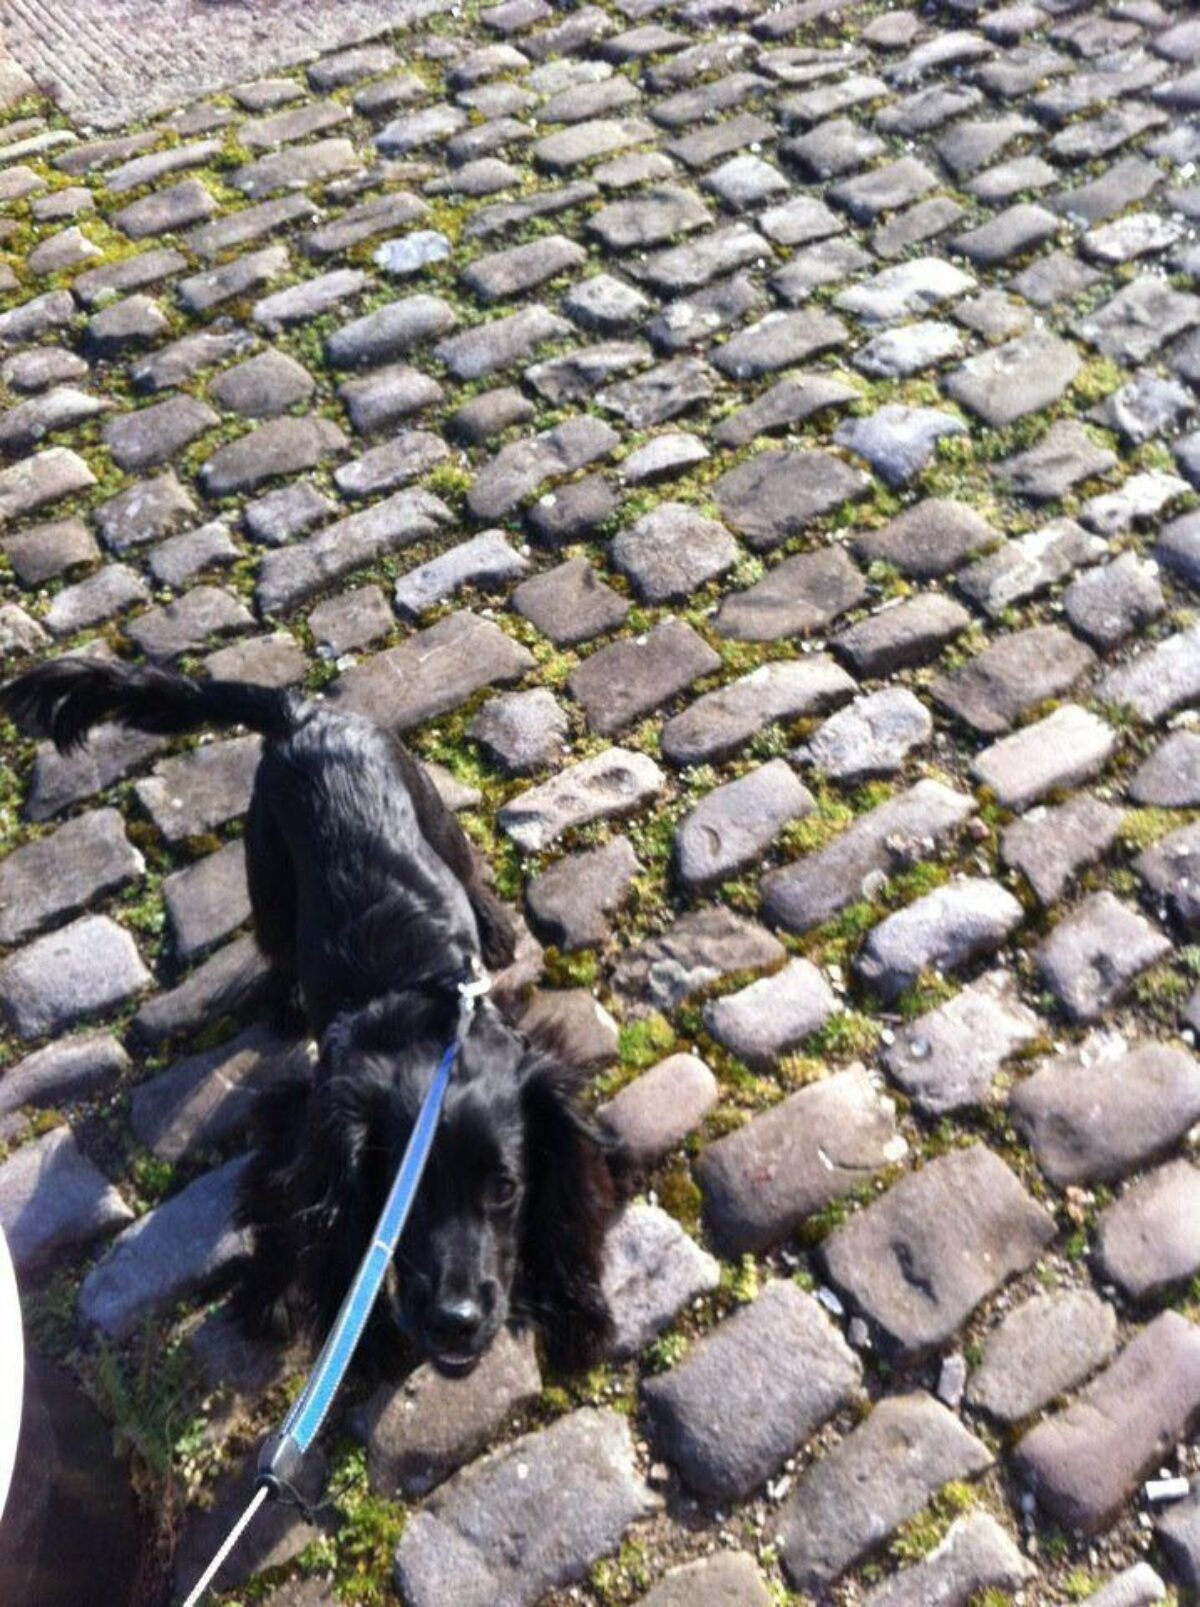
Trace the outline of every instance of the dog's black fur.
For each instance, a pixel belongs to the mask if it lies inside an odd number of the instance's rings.
[[[398,739],[364,718],[343,715],[291,693],[234,682],[201,682],[161,669],[69,656],[36,668],[2,689],[0,702],[24,729],[70,751],[105,719],[153,733],[242,724],[266,737],[246,824],[246,861],[256,936],[282,991],[295,993],[321,1050],[314,1076],[273,1089],[261,1108],[259,1144],[240,1197],[239,1220],[252,1230],[254,1252],[237,1296],[243,1316],[259,1330],[322,1329],[331,1322],[363,1253],[434,1070],[457,1025],[457,980],[475,957],[492,968],[512,960],[515,939],[508,917],[486,881],[481,861],[424,771]],[[600,1355],[612,1329],[600,1284],[601,1246],[615,1206],[605,1145],[575,1104],[576,1076],[554,1045],[526,1042],[487,1001],[478,1007],[463,1045],[425,1177],[397,1253],[396,1272],[375,1331],[403,1329],[444,1372],[466,1371],[510,1317],[537,1322],[553,1365],[578,1369]]]

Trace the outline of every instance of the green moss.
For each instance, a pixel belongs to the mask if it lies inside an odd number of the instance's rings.
[[[810,1052],[836,1062],[867,1057],[873,1053],[878,1044],[882,1028],[878,1021],[861,1013],[847,1010],[835,1013],[810,1040]]]
[[[655,1012],[622,1026],[619,1035],[619,1057],[623,1066],[639,1070],[648,1068],[672,1052],[676,1042],[675,1029],[663,1016]]]
[[[1125,382],[1125,375],[1119,366],[1108,358],[1096,357],[1086,362],[1075,379],[1071,388],[1076,403],[1083,409],[1101,401],[1118,389]]]
[[[659,1179],[656,1191],[660,1206],[684,1227],[694,1233],[699,1230],[703,1201],[702,1194],[685,1163],[679,1162],[673,1166]]]
[[[736,1304],[748,1304],[757,1298],[760,1288],[760,1278],[758,1266],[753,1255],[742,1255],[736,1266],[723,1262],[721,1270],[721,1287]]]
[[[971,1487],[953,1480],[934,1496],[922,1512],[899,1527],[892,1538],[890,1549],[893,1556],[898,1562],[909,1564],[920,1561],[940,1544],[953,1521],[975,1505],[975,1496]]]
[[[589,1583],[603,1607],[623,1607],[642,1595],[650,1587],[652,1575],[643,1547],[637,1541],[627,1541],[622,1544],[616,1557],[602,1560],[593,1567]]]
[[[143,1206],[147,1209],[167,1197],[174,1189],[177,1179],[175,1168],[171,1163],[160,1159],[146,1150],[135,1156],[131,1168],[131,1181]]]
[[[600,979],[600,967],[595,953],[589,950],[565,954],[554,948],[548,948],[544,956],[546,979],[549,986],[557,988],[592,988]]]
[[[1151,807],[1127,809],[1118,831],[1118,841],[1128,849],[1139,852],[1153,845],[1170,832],[1186,822],[1186,816],[1177,811]]]
[[[307,1570],[332,1571],[337,1599],[354,1607],[382,1607],[395,1599],[390,1586],[393,1556],[404,1527],[405,1509],[374,1494],[368,1483],[365,1448],[342,1446],[328,1481],[339,1523],[333,1533],[320,1538],[307,1548],[301,1560]]]

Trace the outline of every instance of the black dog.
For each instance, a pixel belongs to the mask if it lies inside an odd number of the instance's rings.
[[[476,960],[498,967],[512,958],[514,939],[509,919],[484,879],[480,860],[422,768],[397,739],[364,718],[340,715],[297,694],[233,682],[199,682],[160,669],[67,656],[32,670],[0,692],[0,701],[21,727],[69,751],[106,719],[149,732],[180,733],[206,725],[248,727],[266,737],[246,823],[246,861],[256,937],[282,988],[295,989],[320,1052],[314,1079],[278,1087],[266,1100],[264,1130],[240,1200],[240,1221],[253,1231],[254,1254],[238,1298],[243,1314],[262,1330],[329,1326],[363,1254],[435,1067],[458,1028],[458,981]],[[537,1322],[554,1365],[575,1369],[594,1360],[610,1335],[610,1319],[599,1281],[602,1242],[615,1207],[605,1148],[573,1101],[574,1075],[553,1045],[529,1043],[487,1002],[472,1017],[424,1180],[397,1253],[397,1277],[380,1308],[446,1373],[469,1370],[510,1316]]]

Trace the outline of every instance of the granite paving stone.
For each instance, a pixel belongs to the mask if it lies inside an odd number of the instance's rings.
[[[170,843],[203,833],[244,813],[261,752],[261,737],[248,735],[200,746],[192,752],[161,761],[149,777],[135,784],[138,800]]]
[[[941,439],[967,434],[966,426],[954,416],[935,408],[887,402],[875,412],[839,425],[832,434],[834,442],[863,457],[891,488],[897,488],[906,484],[932,462]]]
[[[1024,914],[1018,901],[994,880],[962,876],[887,917],[869,933],[856,959],[856,967],[865,984],[888,1002],[916,984],[923,972],[957,970],[977,957],[995,952],[1021,923]]]
[[[678,1467],[686,1481],[708,1499],[720,1501],[747,1495],[778,1470],[835,1411],[855,1397],[861,1378],[861,1365],[815,1300],[792,1284],[772,1281],[749,1307],[735,1314],[694,1345],[680,1366],[643,1384],[643,1395],[655,1448]]]
[[[401,490],[381,501],[320,528],[314,535],[268,554],[261,563],[255,597],[261,614],[283,612],[379,557],[435,535],[449,519],[449,511],[439,499],[422,490]],[[327,499],[307,489],[298,502],[303,528],[330,510]],[[284,525],[289,526],[298,506],[296,497],[273,506],[263,532],[270,540],[279,528],[278,514],[285,513]],[[283,539],[294,531],[285,529]]]
[[[838,656],[847,660],[857,675],[872,677],[928,662],[969,628],[971,616],[961,604],[943,594],[931,591],[885,605],[875,613],[840,631],[831,640],[830,645]]]
[[[1188,1160],[1171,1161],[1126,1188],[1116,1202],[1101,1212],[1096,1225],[1097,1260],[1103,1275],[1135,1300],[1146,1300],[1193,1276],[1200,1264],[1200,1175]]]
[[[889,1346],[905,1356],[919,1355],[949,1338],[979,1302],[1032,1264],[1055,1234],[1053,1218],[1029,1195],[1003,1161],[986,1147],[978,1144],[940,1156],[897,1183],[881,1197],[832,1232],[820,1250],[831,1279],[881,1332]]]
[[[664,784],[664,776],[656,764],[644,754],[615,747],[565,768],[547,781],[514,796],[498,811],[498,825],[526,852],[540,852],[569,829],[594,821],[631,814],[659,793]]]
[[[360,1423],[368,1454],[368,1473],[373,1490],[386,1497],[422,1497],[488,1446],[512,1417],[537,1399],[542,1383],[531,1334],[516,1336],[505,1331],[485,1354],[477,1368],[466,1379],[445,1379],[428,1363],[417,1368],[398,1386],[383,1384],[362,1407]]]
[[[837,1001],[823,974],[807,960],[798,958],[788,962],[780,971],[706,1004],[703,1013],[704,1024],[714,1039],[756,1071],[771,1071],[781,1056],[794,1049],[822,1027],[837,1008]]]
[[[804,659],[763,664],[748,674],[700,697],[664,725],[661,750],[670,763],[679,766],[720,761],[733,755],[760,731],[771,725],[823,712],[846,701],[856,690],[855,682],[826,655],[816,654]],[[718,667],[706,662],[705,671]]]
[[[172,1163],[202,1153],[245,1131],[258,1093],[307,1069],[304,1047],[278,1038],[265,1027],[252,1027],[217,1048],[182,1059],[134,1089],[130,1111],[130,1125],[138,1140],[159,1158]]]
[[[15,1267],[25,1273],[64,1251],[79,1251],[117,1231],[132,1219],[132,1212],[117,1190],[78,1147],[70,1128],[58,1127],[19,1149],[0,1166],[0,1220]]]
[[[761,926],[718,905],[698,908],[680,917],[667,931],[645,940],[623,954],[613,973],[613,988],[626,998],[633,1013],[645,1013],[648,1009],[673,1009],[693,992],[730,975],[776,967],[786,954],[781,944]]]
[[[989,788],[1004,808],[1020,811],[1050,794],[1093,779],[1104,767],[1116,747],[1117,735],[1107,723],[1075,704],[1064,704],[1050,715],[997,742],[979,753],[972,764],[972,776]]]
[[[1123,997],[1141,972],[1165,958],[1171,951],[1170,941],[1159,929],[1109,892],[1094,893],[1058,924],[1037,950],[1035,958],[1040,976],[1072,1020],[1086,1022],[1098,1020],[1113,1003]]]
[[[933,732],[933,721],[922,703],[906,688],[889,688],[857,698],[822,723],[811,739],[794,753],[793,759],[801,759],[836,780],[851,784],[896,773],[913,750],[926,746]]]
[[[526,888],[526,903],[535,927],[545,940],[564,952],[591,947],[606,940],[611,928],[611,919],[626,898],[632,881],[642,868],[628,839],[620,834],[598,849],[564,857],[531,881]]]
[[[470,1467],[444,1487],[408,1523],[395,1552],[396,1589],[415,1607],[433,1607],[450,1596],[464,1607],[530,1607],[547,1589],[579,1580],[599,1557],[615,1550],[629,1525],[654,1510],[658,1502],[636,1469],[629,1426],[615,1411],[584,1407],[548,1427],[510,1443],[493,1458]]]
[[[1108,555],[1108,543],[1100,536],[1089,533],[1071,518],[1058,519],[1007,542],[959,573],[954,582],[959,590],[994,619],[1000,619],[1006,610],[1069,578],[1076,568],[1083,569]]]
[[[940,1545],[923,1560],[871,1589],[864,1601],[867,1607],[919,1607],[933,1602],[962,1607],[988,1591],[1011,1595],[1030,1579],[1036,1570],[997,1521],[986,1512],[978,1512],[955,1520]]]
[[[143,857],[127,839],[121,815],[114,809],[99,809],[76,817],[53,833],[14,850],[0,864],[0,943],[12,946],[58,920],[95,904],[140,878],[145,868]]]
[[[828,453],[780,450],[760,453],[724,474],[714,488],[715,499],[724,519],[757,551],[770,550],[801,531],[816,518],[865,493],[869,483],[866,476]]]
[[[936,680],[930,688],[934,700],[983,735],[997,735],[1009,729],[1026,709],[1069,690],[1095,661],[1091,650],[1058,625],[1039,626],[997,639],[965,665]]]
[[[747,1552],[724,1551],[672,1570],[638,1603],[638,1607],[736,1607],[768,1607],[770,1597],[754,1560]]]
[[[967,1401],[1006,1425],[1020,1422],[1057,1397],[1069,1392],[1110,1359],[1117,1345],[1117,1320],[1113,1308],[1089,1289],[1066,1289],[1034,1296],[1012,1309],[989,1335],[980,1363],[971,1373],[967,1388]]]
[[[1200,628],[1192,626],[1159,641],[1110,671],[1099,685],[1098,692],[1102,701],[1118,707],[1127,706],[1147,723],[1156,723],[1196,697],[1200,679]]]
[[[190,1033],[216,1016],[234,1017],[258,1004],[264,991],[266,965],[250,935],[233,940],[194,969],[177,986],[155,994],[140,1006],[130,1027],[134,1041],[142,1045],[160,1045]]]
[[[597,650],[572,671],[566,680],[569,691],[582,704],[590,727],[601,736],[615,735],[669,701],[720,666],[720,658],[689,625],[675,618],[666,618],[644,636],[626,639]]]
[[[780,1543],[787,1573],[798,1588],[810,1592],[825,1589],[861,1556],[873,1550],[952,1479],[961,1481],[985,1471],[992,1463],[991,1453],[946,1408],[924,1393],[888,1397],[878,1402],[862,1424],[806,1470],[780,1515]]]
[[[558,646],[571,646],[619,626],[628,613],[628,603],[604,583],[587,558],[570,559],[553,569],[533,576],[515,589],[512,599],[513,608]]]
[[[167,923],[175,953],[181,959],[190,960],[228,935],[249,918],[250,912],[243,844],[237,839],[162,879],[162,895]]]
[[[955,570],[972,554],[994,547],[1000,539],[999,533],[968,504],[948,499],[928,498],[918,501],[881,527],[856,530],[851,537],[852,550],[862,563],[882,561],[913,578],[934,579]]]
[[[814,799],[784,760],[772,760],[740,777],[712,790],[679,821],[674,842],[675,867],[682,883],[689,888],[704,888],[759,862],[782,830],[791,821],[805,818],[816,806]]]
[[[1186,826],[1167,834],[1137,857],[1133,867],[1155,900],[1160,913],[1168,911],[1184,929],[1193,930],[1200,914],[1195,877],[1197,869],[1198,832],[1194,826]]]
[[[23,1107],[52,1107],[100,1093],[113,1085],[130,1068],[130,1057],[117,1039],[107,1032],[97,1031],[67,1036],[27,1056],[8,1068],[0,1082],[0,1116],[7,1116]]]
[[[1043,1171],[1055,1182],[1107,1181],[1124,1176],[1168,1149],[1192,1125],[1200,1092],[1200,1074],[1191,1056],[1182,1049],[1149,1041],[1127,1049],[1121,1040],[1091,1039],[1045,1064],[1013,1092],[1010,1101],[1014,1122],[1030,1143]]]
[[[879,1093],[862,1067],[851,1067],[794,1093],[732,1134],[716,1140],[704,1149],[696,1172],[703,1192],[705,1220],[718,1246],[729,1256],[764,1250],[791,1236],[805,1220],[867,1181],[884,1166],[903,1157],[907,1144],[897,1133],[893,1103]]]
[[[141,1321],[195,1291],[210,1290],[228,1276],[237,1260],[248,1251],[246,1235],[232,1225],[231,1216],[239,1180],[248,1161],[240,1156],[200,1176],[125,1229],[108,1252],[93,1267],[81,1286],[79,1308],[82,1321],[114,1341],[127,1337]]]
[[[994,1078],[1006,1060],[1036,1042],[1042,1031],[1038,1016],[1020,1001],[1011,973],[996,969],[967,986],[948,1001],[902,1027],[883,1050],[882,1060],[889,1074],[921,1110],[935,1115],[986,1102],[992,1097]]]
[[[439,556],[407,572],[397,581],[393,596],[395,607],[402,617],[414,618],[467,586],[480,591],[491,591],[528,573],[530,563],[511,546],[502,530],[489,530],[458,544]]]
[[[1115,841],[1123,819],[1123,811],[1090,794],[1082,793],[1066,803],[1053,807],[1036,807],[1005,828],[1000,845],[1002,861],[1023,873],[1042,905],[1048,908],[1056,904],[1074,875],[1103,857]]]
[[[1167,1311],[1134,1336],[1109,1366],[1076,1401],[1032,1428],[1016,1447],[1014,1466],[1019,1477],[1032,1489],[1040,1505],[1064,1525],[1091,1535],[1110,1521],[1143,1476],[1161,1463],[1164,1455],[1189,1429],[1200,1406],[1200,1331],[1177,1312]]]
[[[703,1061],[693,1054],[677,1053],[664,1059],[621,1089],[613,1099],[597,1107],[596,1120],[614,1136],[632,1166],[649,1168],[683,1141],[703,1120],[719,1099],[718,1082]]]
[[[617,1359],[634,1355],[671,1324],[680,1312],[717,1288],[720,1282],[720,1264],[697,1245],[669,1214],[657,1207],[635,1203],[627,1207],[611,1231],[606,1244],[602,1286],[616,1325],[611,1352]]]
[[[1128,786],[1129,797],[1136,803],[1167,808],[1189,808],[1200,802],[1200,732],[1181,730],[1170,735],[1149,754],[1136,771]]]
[[[108,916],[89,914],[39,938],[14,953],[0,965],[0,1005],[11,1030],[26,1041],[62,1031],[91,1016],[116,1010],[148,987],[152,981],[131,935]]]
[[[1197,1498],[1197,1485],[1193,1480],[1188,1496],[1167,1509],[1156,1523],[1156,1536],[1173,1573],[1187,1588],[1194,1591],[1200,1584],[1200,1502]]]
[[[938,781],[924,780],[865,813],[826,847],[802,856],[784,869],[769,873],[764,880],[764,909],[770,921],[799,934],[818,926],[845,907],[868,896],[869,890],[912,862],[929,857],[975,812],[975,801]]]
[[[344,672],[331,692],[338,708],[347,713],[363,713],[402,732],[429,718],[456,708],[483,687],[519,680],[534,663],[529,652],[504,634],[493,622],[466,609],[448,616],[393,647]]]
[[[718,610],[714,626],[720,634],[744,641],[765,641],[818,632],[842,614],[860,605],[867,598],[866,582],[840,546],[784,559],[765,574],[762,580],[744,591],[727,595]]]
[[[616,534],[609,549],[617,569],[630,578],[639,596],[650,603],[660,603],[690,595],[706,582],[718,578],[734,564],[738,555],[737,543],[722,524],[702,516],[683,503],[666,502]]]
[[[543,687],[527,691],[497,695],[487,701],[468,727],[468,735],[482,746],[489,756],[509,774],[527,774],[550,767],[565,747],[569,723],[566,714],[550,692]]]

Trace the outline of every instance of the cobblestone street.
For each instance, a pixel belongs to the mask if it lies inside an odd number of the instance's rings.
[[[640,1187],[607,1248],[614,1354],[586,1378],[554,1376],[527,1333],[505,1335],[471,1377],[356,1378],[321,1441],[331,1500],[310,1527],[292,1507],[270,1507],[219,1579],[226,1607],[982,1607],[1200,1600],[1200,1062],[1200,16],[1162,0],[951,0],[914,10],[850,0],[527,0],[98,6],[0,5],[0,657],[7,675],[63,651],[134,658],[315,693],[402,732],[487,858],[523,933],[510,985],[528,1019],[556,1018],[594,1075],[592,1104],[639,1168]],[[305,1355],[241,1338],[223,1304],[245,1241],[230,1222],[253,1100],[305,1057],[268,1024],[249,918],[241,829],[261,739],[243,734],[176,741],[107,728],[68,758],[5,727],[0,787],[0,1216],[22,1283],[35,1383],[93,1425],[83,1517],[121,1578],[82,1565],[74,1607],[166,1607],[191,1585],[250,1492],[257,1446],[299,1388]]]

